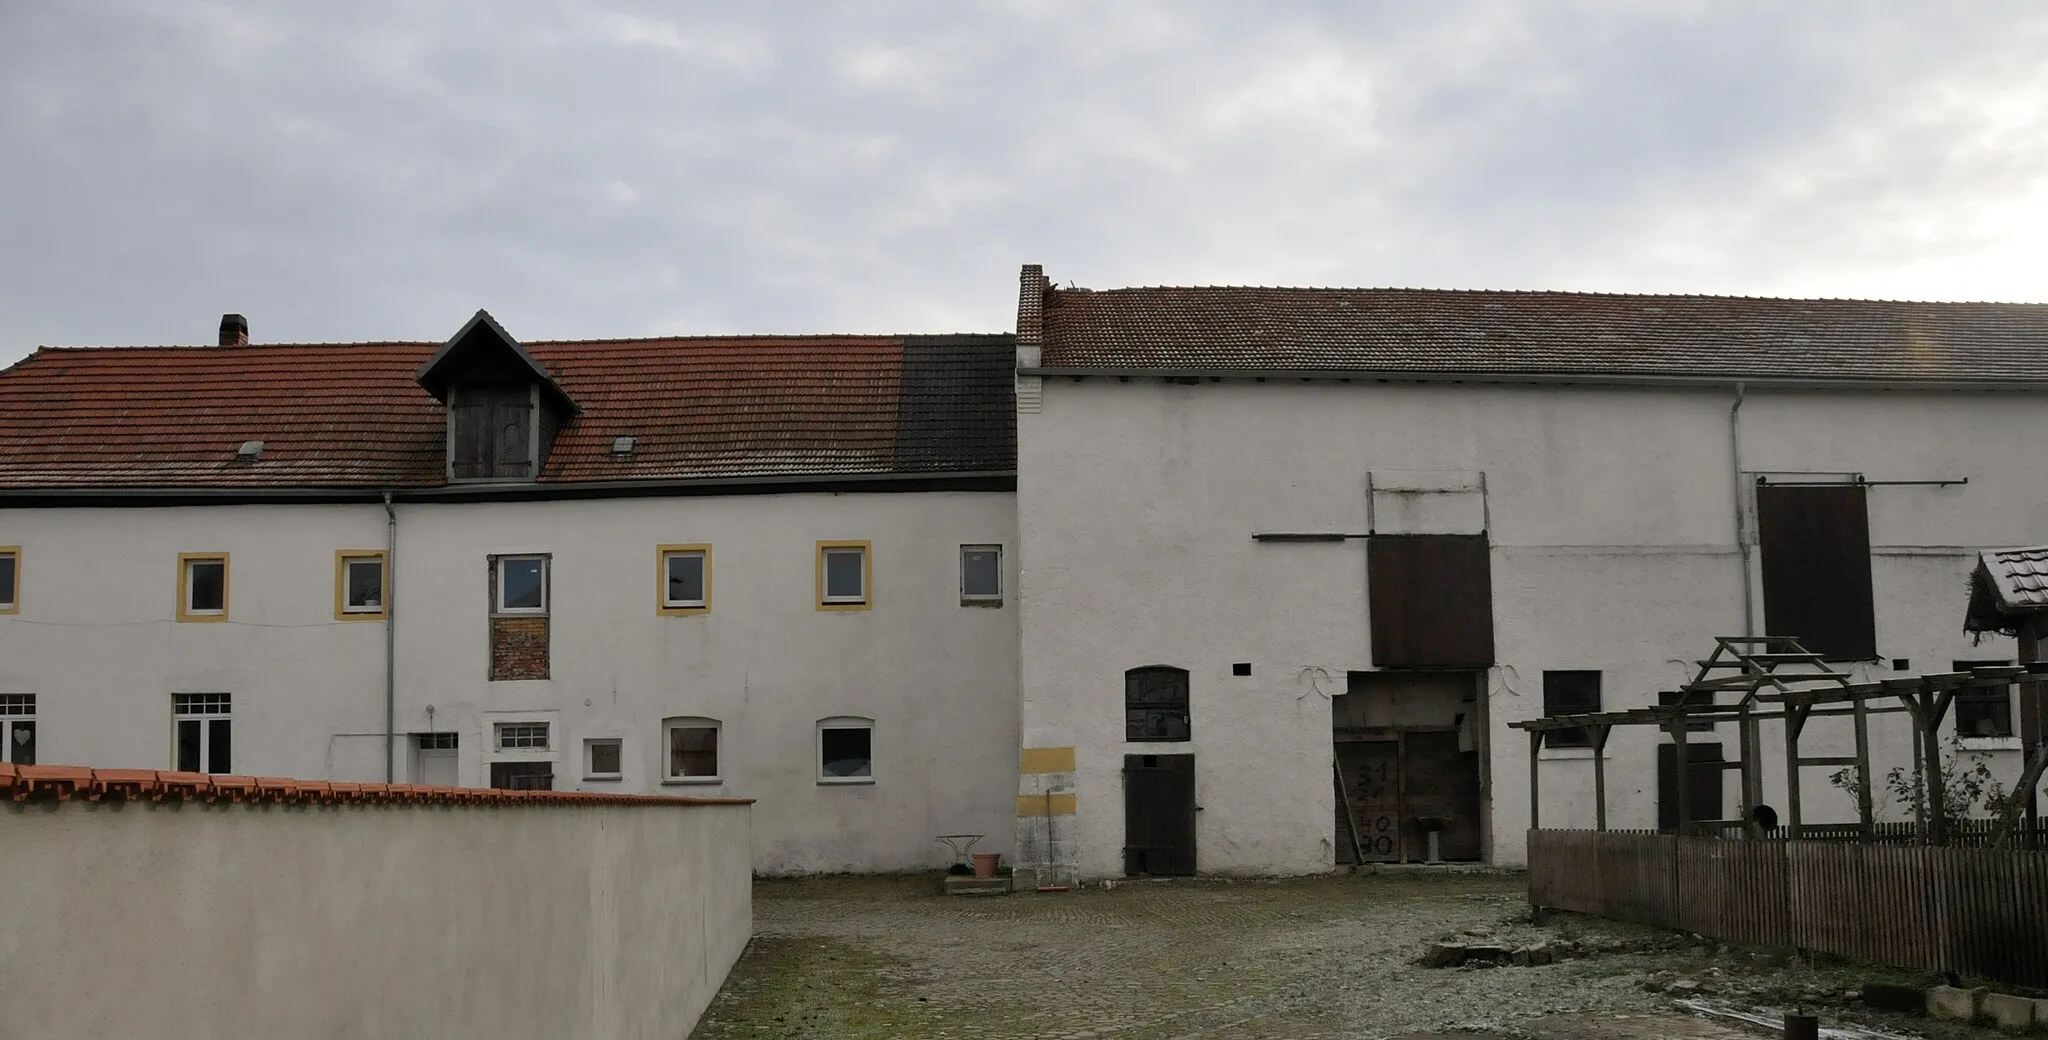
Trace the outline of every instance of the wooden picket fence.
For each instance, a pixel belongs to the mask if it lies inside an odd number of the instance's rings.
[[[1728,840],[1618,831],[1534,830],[1529,833],[1529,896],[1530,904],[1681,930],[1730,941],[1820,951],[1914,970],[1945,971],[2028,987],[2048,987],[2048,851],[1865,844],[1832,841]]]

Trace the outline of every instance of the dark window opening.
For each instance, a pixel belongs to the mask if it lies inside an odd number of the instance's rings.
[[[454,733],[421,733],[415,735],[416,746],[418,750],[458,750],[458,735]]]
[[[1126,740],[1134,742],[1176,742],[1191,740],[1191,719],[1189,701],[1189,674],[1187,670],[1168,666],[1148,666],[1127,670],[1126,675]]]
[[[1252,672],[1252,667],[1250,662],[1239,662],[1233,664],[1233,676],[1250,676]]]
[[[1998,738],[2014,736],[2011,705],[2011,687],[1961,689],[1957,691],[1952,707],[1956,736],[1968,738]],[[1975,667],[2006,665],[2009,661],[1964,660],[1953,662],[1953,671],[1966,672]]]
[[[1766,634],[1796,637],[1806,649],[1832,661],[1877,660],[1867,505],[1864,487],[1846,484],[1838,486],[1760,486],[1755,490]]]
[[[1601,672],[1582,671],[1545,671],[1543,675],[1544,713],[1546,717],[1595,713],[1601,711]],[[1545,742],[1549,747],[1592,747],[1590,732],[1582,727],[1547,731]]]
[[[872,778],[872,729],[867,727],[826,727],[820,732],[821,776],[827,778]]]
[[[516,762],[493,762],[490,766],[490,787],[497,789],[528,790],[553,790],[552,762]]]
[[[706,602],[705,579],[705,555],[700,551],[671,552],[666,559],[666,581],[665,604],[672,607],[686,607],[703,606]]]
[[[706,778],[719,776],[718,753],[719,728],[715,726],[671,725],[669,729],[669,758],[668,777],[677,779],[702,777]]]
[[[226,563],[220,560],[195,560],[188,563],[188,611],[195,613],[217,613],[225,610],[226,596]]]
[[[223,693],[174,694],[174,765],[178,771],[222,774],[232,772],[232,744],[231,695]]]
[[[17,606],[17,557],[13,552],[0,553],[0,609],[11,609]]]

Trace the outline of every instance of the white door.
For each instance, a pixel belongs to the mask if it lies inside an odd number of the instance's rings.
[[[414,782],[421,785],[450,787],[458,786],[457,752],[452,749],[440,750],[420,750],[415,752],[414,773]]]

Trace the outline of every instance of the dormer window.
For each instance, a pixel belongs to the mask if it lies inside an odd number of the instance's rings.
[[[485,312],[480,311],[418,373],[415,380],[446,406],[447,480],[452,481],[533,481],[542,471],[558,430],[579,409],[550,374]]]

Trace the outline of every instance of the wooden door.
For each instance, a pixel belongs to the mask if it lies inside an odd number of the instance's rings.
[[[1339,837],[1346,845],[1339,850],[1339,862],[1353,862],[1353,854],[1345,827],[1356,836],[1359,862],[1395,862],[1401,860],[1400,819],[1401,794],[1398,743],[1392,740],[1346,740],[1337,742],[1336,754],[1341,786],[1337,806],[1339,816],[1349,816],[1339,824]]]
[[[1440,859],[1454,861],[1476,861],[1483,857],[1479,771],[1477,751],[1460,751],[1458,731],[1406,731],[1402,737],[1403,832],[1407,838],[1410,859],[1427,859],[1427,821],[1437,826]]]
[[[1689,815],[1692,822],[1724,819],[1723,746],[1717,743],[1689,743],[1687,783],[1690,789]],[[1674,833],[1678,828],[1677,775],[1677,744],[1667,743],[1658,746],[1658,830]]]
[[[1171,755],[1125,755],[1124,774],[1126,817],[1125,871],[1127,875],[1193,875],[1196,871],[1196,841],[1193,754]]]

